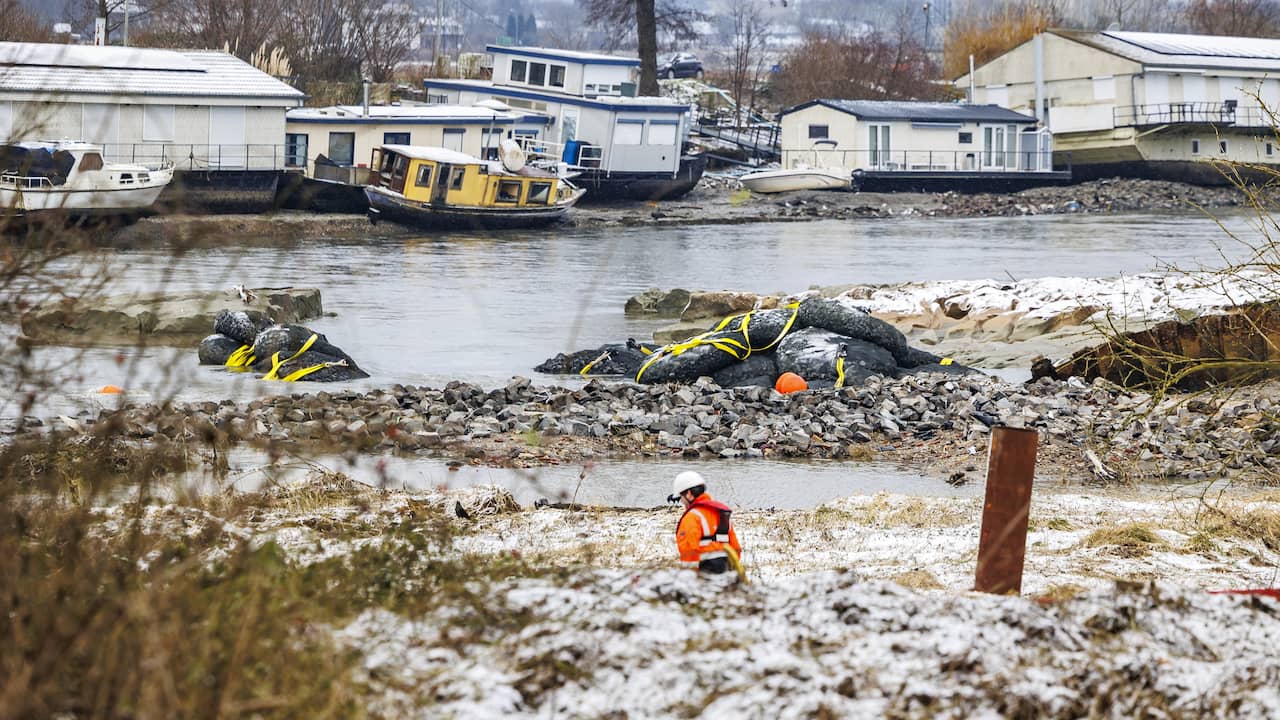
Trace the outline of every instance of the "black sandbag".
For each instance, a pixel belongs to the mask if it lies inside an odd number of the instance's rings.
[[[811,383],[822,380],[834,380],[838,379],[837,362],[841,348],[845,348],[846,355],[844,367],[845,385],[849,386],[859,384],[874,374],[893,376],[898,369],[892,355],[885,349],[872,343],[847,337],[821,328],[806,328],[789,334],[780,344],[776,354],[777,369],[780,373],[793,372]]]
[[[588,349],[566,354],[560,353],[535,367],[536,372],[552,374],[578,374],[589,363],[597,359],[605,352],[610,353],[608,358],[594,364],[586,374],[591,375],[633,375],[649,356],[638,349],[642,347],[654,352],[660,346],[644,343],[638,344],[634,347],[620,343],[612,343],[593,349]]]
[[[713,376],[717,372],[738,362],[741,355],[751,356],[745,348],[763,352],[772,348],[784,330],[792,332],[799,322],[788,325],[794,311],[790,309],[776,309],[750,312],[749,316],[732,316],[720,331],[708,331],[700,344],[677,355],[666,355],[643,367],[636,381],[643,383],[656,383],[676,381],[691,382],[702,376]],[[711,343],[716,340],[728,341],[733,352],[726,351]]]
[[[349,355],[336,346],[331,344],[324,335],[302,325],[287,324],[271,326],[260,332],[253,341],[253,354],[255,358],[254,369],[259,372],[270,371],[272,355],[279,352],[281,361],[297,352],[304,346],[314,333],[317,337],[307,350],[338,358],[345,359],[354,367],[356,363]]]
[[[224,365],[231,354],[246,344],[222,334],[214,334],[203,338],[198,347],[198,359],[200,365]]]
[[[855,339],[873,343],[889,351],[893,356],[897,366],[910,368],[925,359],[910,348],[904,335],[889,323],[874,317],[863,310],[837,300],[813,298],[800,303],[798,322],[802,327],[820,328]]]
[[[214,332],[236,340],[243,345],[253,345],[258,334],[273,324],[259,313],[250,313],[243,311],[233,311],[224,309],[219,312],[215,319]]]
[[[296,371],[325,363],[340,363],[318,369],[298,379],[297,381],[318,382],[331,382],[367,378],[369,374],[356,366],[349,359],[312,350],[308,350],[297,357],[282,364],[276,374],[276,380],[283,380]]]
[[[981,371],[971,367],[962,365],[958,363],[952,363],[944,365],[935,362],[923,364],[909,368],[900,368],[897,374],[898,377],[902,377],[927,373],[938,373],[954,375],[960,375],[976,373],[981,375]]]
[[[778,373],[776,363],[772,352],[749,355],[744,361],[732,364],[716,372],[712,376],[716,384],[724,388],[757,386],[768,387],[774,386]]]

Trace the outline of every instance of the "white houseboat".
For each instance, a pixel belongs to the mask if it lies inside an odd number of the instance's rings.
[[[689,130],[690,106],[667,98],[635,96],[639,60],[608,55],[541,48],[488,46],[493,58],[493,76],[491,81],[432,79],[423,80],[430,103],[467,106],[493,99],[513,108],[547,115],[552,120],[544,133],[522,138],[524,147],[535,152],[551,150],[580,171],[573,183],[588,190],[585,201],[620,199],[656,200],[681,196],[695,186],[705,168],[705,157],[682,153]]]
[[[0,212],[33,216],[59,214],[75,217],[94,215],[131,215],[150,207],[173,178],[174,168],[172,161],[149,165],[104,162],[102,146],[79,142],[22,142],[0,145]]]

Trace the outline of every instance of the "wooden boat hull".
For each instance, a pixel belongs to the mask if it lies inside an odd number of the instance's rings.
[[[834,190],[849,189],[851,181],[850,173],[843,171],[820,169],[788,169],[752,173],[742,176],[740,180],[746,189],[759,193],[772,193],[805,190]]]
[[[371,224],[384,219],[430,229],[468,230],[481,229],[509,229],[541,227],[560,221],[585,192],[579,188],[568,199],[546,207],[493,208],[460,206],[414,201],[370,185],[363,190],[369,203],[369,217]]]

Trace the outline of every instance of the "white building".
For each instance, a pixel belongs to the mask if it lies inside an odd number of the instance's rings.
[[[81,140],[103,145],[107,159],[145,162],[165,159],[175,161],[179,170],[276,170],[284,167],[283,142],[286,109],[301,106],[304,94],[224,52],[63,45],[2,42],[0,46],[0,140]]]
[[[1054,135],[1056,153],[1069,157],[1078,177],[1120,175],[1155,176],[1203,182],[1223,182],[1222,175],[1206,159],[1269,164],[1278,162],[1273,126],[1266,108],[1280,107],[1280,39],[1244,38],[1112,31],[1098,32],[1051,29],[956,79],[956,87],[972,93],[972,102],[998,104],[1040,115]]]
[[[655,199],[679,196],[694,186],[706,165],[702,156],[683,156],[682,147],[689,130],[690,106],[662,97],[635,97],[639,60],[600,54],[538,48],[488,46],[493,56],[492,81],[428,79],[423,83],[430,102],[466,106],[493,99],[512,107],[547,115],[551,124],[538,138],[545,146],[557,148],[565,162],[585,168],[574,182],[589,189],[588,199],[626,198],[633,199]]]

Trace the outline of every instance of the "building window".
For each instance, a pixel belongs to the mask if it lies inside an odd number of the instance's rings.
[[[1271,142],[1267,142],[1265,145],[1265,155],[1269,157],[1273,155],[1273,146]]]
[[[1219,140],[1219,150],[1220,154],[1226,154],[1228,151],[1228,144],[1226,140]]]
[[[808,139],[824,139],[829,137],[829,125],[812,125],[808,125]]]
[[[498,160],[500,144],[503,138],[505,133],[503,129],[495,128],[481,128],[481,135],[482,139],[481,146],[481,158],[487,160]]]
[[[328,158],[337,165],[349,167],[353,165],[354,157],[354,132],[329,132]]]
[[[672,146],[676,144],[678,124],[669,122],[652,121],[649,125],[648,144],[658,146]]]
[[[527,65],[526,61],[520,60],[512,60],[510,70],[510,80],[513,82],[525,82],[526,78],[526,71]]]
[[[566,70],[565,66],[559,65],[552,65],[550,68],[550,73],[549,86],[563,88],[565,84],[565,74]]]
[[[960,132],[958,135],[958,140],[959,144],[973,144],[973,132]]]
[[[285,153],[285,163],[287,167],[303,167],[307,164],[308,142],[308,134],[300,134],[292,133],[286,134]]]
[[[449,95],[433,94],[428,93],[427,98],[428,104],[449,104]]]
[[[386,132],[383,137],[383,144],[396,145],[410,145],[410,133],[406,132]]]
[[[644,121],[628,120],[618,120],[615,126],[614,139],[614,145],[638,145],[642,144],[642,140],[644,125]]]
[[[463,141],[465,133],[465,129],[451,128],[445,128],[443,131],[443,138],[442,147],[459,152],[463,152]]]
[[[1200,141],[1197,139],[1191,139],[1191,155],[1200,155]]]
[[[546,63],[530,63],[529,67],[528,84],[533,85],[542,86],[546,84]]]
[[[420,187],[430,187],[432,168],[433,166],[429,164],[423,163],[419,165],[417,173],[415,177],[415,186]]]

